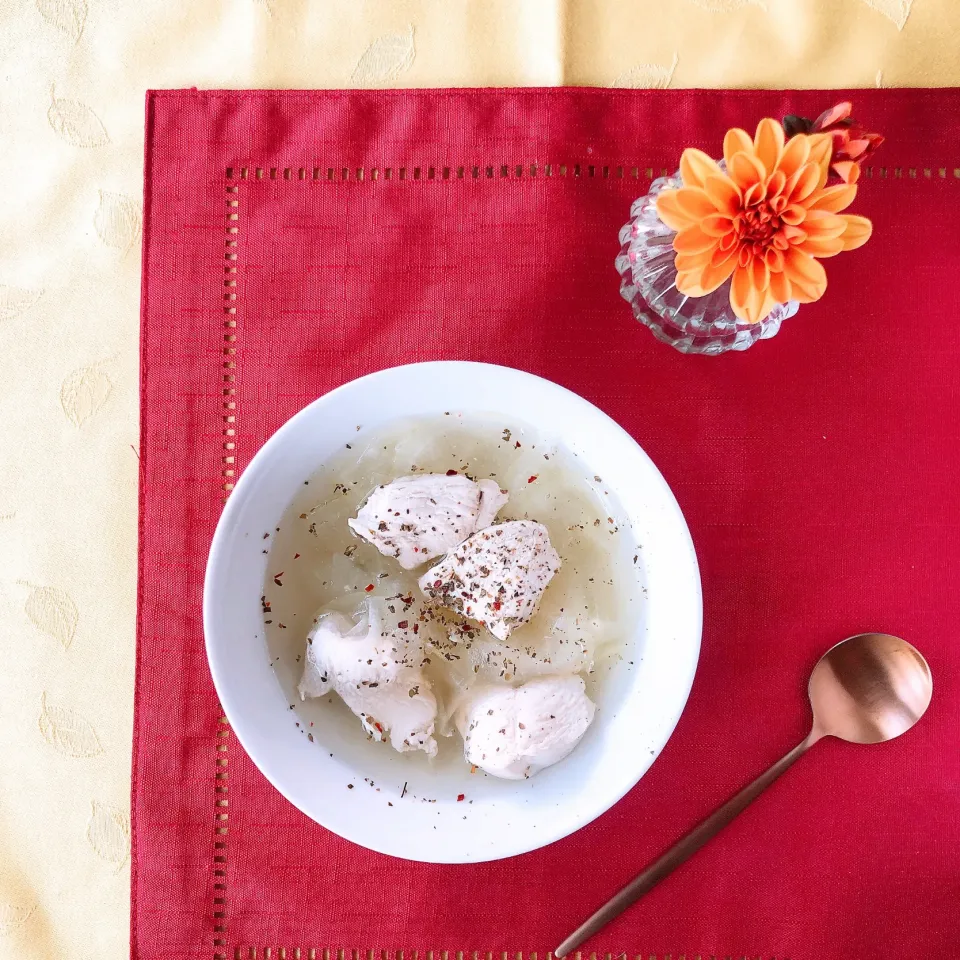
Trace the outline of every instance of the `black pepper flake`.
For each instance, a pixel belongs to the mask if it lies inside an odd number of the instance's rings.
[[[314,742],[314,737],[312,733],[308,733],[307,735],[309,743],[310,742]]]
[[[349,444],[345,444],[347,450],[352,449],[352,446]]]
[[[405,795],[407,790],[407,782],[405,782],[403,786],[402,791],[400,796],[401,800]]]
[[[347,784],[347,789],[354,789],[354,785],[352,784]]]

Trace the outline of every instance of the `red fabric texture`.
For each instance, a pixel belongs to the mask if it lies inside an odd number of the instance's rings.
[[[819,654],[846,635],[872,629],[902,634],[927,655],[937,685],[931,709],[911,734],[876,748],[823,741],[721,836],[586,947],[601,954],[834,958],[946,956],[960,941],[960,590],[960,452],[960,169],[960,93],[953,91],[749,92],[559,90],[360,92],[159,92],[148,95],[142,336],[141,544],[133,804],[132,940],[135,959],[300,956],[323,951],[487,951],[545,955],[580,920],[682,833],[805,736],[810,719],[804,684]],[[304,818],[266,782],[228,732],[205,663],[200,615],[203,565],[227,484],[278,426],[313,398],[356,376],[390,365],[433,358],[486,360],[521,367],[570,387],[607,411],[638,439],[670,482],[690,525],[702,567],[706,620],[700,665],[688,707],[663,754],[633,791],[607,814],[564,841],[515,859],[476,866],[432,866],[396,860],[357,848]],[[620,298],[613,262],[631,201],[690,144],[718,156],[726,128],[792,112],[811,116],[849,96],[864,123],[888,136],[864,177],[853,211],[873,217],[876,233],[866,248],[826,262],[829,292],[786,323],[778,337],[735,356],[688,358],[655,341]]]

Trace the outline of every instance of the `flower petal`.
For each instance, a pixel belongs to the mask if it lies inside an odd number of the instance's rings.
[[[770,273],[769,269],[764,258],[755,256],[749,269],[751,270],[751,282],[754,287],[760,289],[766,289],[769,283]]]
[[[680,174],[685,187],[703,187],[706,179],[711,176],[723,175],[722,170],[714,160],[702,151],[695,148],[687,148],[682,153],[680,163]]]
[[[690,271],[688,272],[678,272],[675,284],[677,289],[680,293],[690,297],[699,297],[705,295],[700,283],[701,271]]]
[[[674,264],[677,272],[687,273],[692,272],[701,272],[711,261],[711,251],[696,253],[676,253]]]
[[[835,123],[849,118],[852,113],[852,103],[848,101],[843,101],[823,112],[814,123],[814,129],[821,130]]]
[[[807,162],[810,152],[810,137],[800,134],[788,140],[782,153],[778,167],[788,179],[793,176],[800,167]]]
[[[805,200],[819,187],[820,169],[815,163],[807,163],[800,168],[787,199],[792,203],[799,203]]]
[[[801,293],[810,298],[807,302],[818,299],[822,296],[826,288],[827,282],[826,272],[818,260],[802,252],[796,247],[792,247],[785,253],[784,272],[789,280],[796,299],[801,299],[797,294]]]
[[[849,184],[839,184],[821,190],[811,197],[807,205],[809,210],[822,210],[835,213],[845,209],[855,199],[857,191],[856,186]]]
[[[782,124],[770,118],[764,118],[758,124],[754,140],[754,147],[757,157],[768,172],[775,169],[785,142],[784,132]]]
[[[833,138],[828,135],[815,135],[810,138],[810,145],[809,162],[814,164],[819,168],[820,178],[819,187],[823,187],[826,183],[829,175],[830,163],[833,153]]]
[[[707,234],[697,225],[692,225],[678,232],[673,241],[673,248],[677,253],[688,254],[694,254],[711,250],[718,242],[717,238]]]
[[[803,222],[806,218],[807,212],[804,206],[797,203],[792,203],[780,212],[780,217],[784,224],[795,226]]]
[[[845,232],[846,222],[842,216],[817,210],[819,211],[808,211],[807,216],[803,223],[803,229],[811,238],[826,239],[833,239],[839,237]]]
[[[714,213],[709,216],[704,217],[700,224],[701,229],[710,236],[721,238],[732,232],[733,228],[733,223],[730,217],[718,213]]]
[[[734,154],[728,163],[730,174],[733,180],[742,190],[746,190],[755,185],[763,182],[766,178],[766,171],[755,155],[751,152],[739,152]]]
[[[695,223],[712,214],[716,213],[716,208],[703,189],[695,187],[684,187],[676,192],[675,197],[676,202],[680,209]]]
[[[771,273],[777,273],[782,272],[784,264],[784,257],[783,252],[775,247],[770,246],[764,253],[764,258]]]
[[[718,175],[707,177],[704,183],[704,190],[719,212],[732,216],[741,210],[742,203],[742,195],[738,187],[729,176],[720,171]]]
[[[705,293],[713,292],[727,280],[733,272],[737,265],[736,258],[728,255],[723,261],[717,264],[711,263],[703,272],[701,279],[701,285]]]
[[[846,228],[841,237],[844,243],[843,250],[847,251],[855,249],[865,244],[872,234],[872,222],[864,216],[843,214],[842,218],[846,221]]]
[[[813,257],[822,258],[833,257],[844,250],[844,241],[839,237],[811,237],[800,244],[795,248]]]
[[[772,272],[770,279],[770,291],[772,295],[778,303],[785,303],[792,299],[791,284],[785,273],[781,272]]]
[[[747,320],[746,307],[750,292],[750,273],[748,268],[739,266],[733,271],[730,290],[730,304],[736,316],[742,319]]]
[[[870,149],[870,140],[864,139],[850,140],[845,144],[843,152],[845,157],[852,160],[855,160]]]
[[[769,178],[766,191],[767,198],[772,200],[777,198],[783,190],[786,183],[786,178],[784,173],[778,169],[773,172]],[[768,165],[767,170],[771,169]]]
[[[860,173],[860,167],[855,161],[849,160],[842,160],[833,164],[832,168],[843,181],[846,184],[854,184],[858,181]]]
[[[738,249],[735,245],[725,249],[721,246],[713,250],[710,260],[710,266],[715,267],[727,262],[728,260],[732,260],[735,266]]]
[[[753,153],[753,142],[749,135],[742,128],[731,128],[727,132],[724,138],[723,147],[723,155],[729,172],[731,167],[733,157],[736,153],[743,152]]]
[[[656,197],[656,205],[657,213],[662,222],[673,230],[680,231],[692,225],[694,221],[683,211],[678,202],[676,196],[679,190],[665,190]]]

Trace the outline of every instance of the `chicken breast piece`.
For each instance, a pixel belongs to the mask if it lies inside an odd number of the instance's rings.
[[[354,519],[347,520],[354,533],[373,544],[383,555],[395,557],[404,569],[411,569],[446,553],[477,530],[490,525],[508,498],[495,481],[487,479],[476,482],[463,475],[424,474],[399,478],[374,490]]]
[[[375,603],[368,602],[357,623],[339,613],[322,614],[308,638],[303,676],[298,688],[301,698],[316,697],[335,691],[359,718],[366,732],[376,740],[388,740],[394,749],[402,753],[421,750],[431,757],[436,755],[437,745],[433,736],[437,712],[437,702],[429,682],[422,673],[423,646],[412,627],[391,627],[385,624]]]
[[[490,685],[477,687],[455,715],[455,724],[463,739],[465,759],[491,775],[506,779],[524,779],[565,758],[577,745],[594,718],[596,707],[586,694],[584,681],[578,676],[539,677],[517,687]]]
[[[423,575],[418,583],[425,596],[458,613],[482,624],[498,639],[505,641],[516,627],[530,620],[536,613],[544,590],[561,565],[560,557],[551,545],[546,527],[533,521],[519,520],[487,527],[469,537]]]

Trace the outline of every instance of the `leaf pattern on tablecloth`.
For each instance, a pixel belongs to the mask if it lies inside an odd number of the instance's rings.
[[[92,109],[80,101],[66,98],[57,98],[55,94],[47,114],[51,128],[64,140],[74,146],[89,148],[101,146],[110,142],[109,136],[101,120]]]
[[[39,726],[40,732],[46,742],[65,755],[73,757],[92,757],[104,753],[103,748],[96,732],[91,723],[74,711],[50,704],[44,691],[41,700],[41,710],[39,718]]]
[[[74,43],[78,42],[83,32],[88,12],[86,0],[35,0],[37,8],[44,19],[72,39]]]
[[[661,89],[668,87],[672,79],[678,63],[678,55],[675,51],[671,64],[667,67],[657,64],[640,64],[629,69],[620,74],[611,85],[616,88],[638,88]]]
[[[111,394],[113,385],[106,373],[100,368],[102,364],[98,363],[79,368],[67,376],[61,386],[60,395],[61,405],[67,417],[78,428],[101,409]]]
[[[862,0],[867,6],[886,17],[894,23],[899,32],[903,30],[909,17],[913,4],[913,0]]]
[[[27,922],[37,909],[37,905],[19,906],[0,902],[0,937],[5,937]]]
[[[124,864],[129,854],[130,844],[130,827],[128,813],[109,804],[93,801],[91,813],[86,832],[87,840],[98,856],[118,869]]]
[[[0,284],[0,322],[12,319],[28,309],[42,297],[44,291],[26,289],[8,285]]]
[[[415,36],[415,28],[411,23],[406,32],[386,34],[373,41],[364,52],[350,78],[357,86],[373,86],[395,80],[412,66],[416,55]]]
[[[30,590],[24,606],[26,615],[37,628],[58,640],[65,650],[69,649],[74,637],[79,617],[78,609],[69,594],[60,588],[49,586],[39,586],[20,581],[22,585],[28,586]]]
[[[123,194],[100,190],[98,207],[94,216],[94,224],[96,232],[103,243],[125,253],[139,238],[141,227],[141,216],[140,205],[131,198]]]

